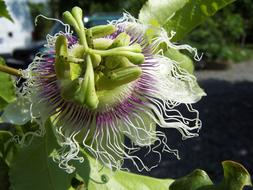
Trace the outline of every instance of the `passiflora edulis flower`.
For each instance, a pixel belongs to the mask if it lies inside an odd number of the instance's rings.
[[[157,129],[157,127],[178,129],[184,139],[197,136],[197,133],[201,126],[197,111],[193,109],[191,104],[197,102],[205,94],[198,86],[195,77],[182,68],[176,61],[162,55],[160,48],[161,44],[167,48],[178,49],[186,49],[195,52],[195,50],[186,45],[178,46],[173,44],[165,31],[161,28],[142,24],[127,13],[120,19],[107,24],[86,29],[82,21],[83,16],[81,8],[74,7],[71,12],[66,11],[63,15],[66,25],[66,31],[47,37],[47,42],[43,51],[35,57],[34,61],[24,73],[27,79],[23,87],[22,93],[26,94],[31,102],[31,113],[42,125],[49,117],[52,121],[60,144],[62,148],[54,159],[58,162],[60,167],[66,169],[67,172],[72,172],[75,168],[67,163],[71,160],[82,160],[78,155],[80,145],[92,155],[105,165],[111,168],[121,169],[123,159],[131,160],[139,170],[148,170],[154,167],[147,167],[140,158],[131,154],[140,147],[149,147],[148,152],[154,152],[160,155],[156,148],[161,147],[162,151],[172,153],[178,157],[178,151],[169,148],[165,134]],[[180,104],[185,107],[191,117],[184,117],[177,108]],[[133,142],[131,146],[124,144],[124,137],[128,137]],[[71,32],[69,26],[73,26],[76,36]]]

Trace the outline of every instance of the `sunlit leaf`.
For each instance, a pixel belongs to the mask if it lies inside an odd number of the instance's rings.
[[[200,170],[196,170],[190,174],[184,177],[178,179],[173,182],[170,187],[169,190],[180,190],[184,189],[191,190],[241,190],[246,186],[252,186],[250,175],[246,169],[240,164],[232,161],[225,161],[221,164],[223,165],[224,174],[224,178],[221,183],[217,184],[219,185],[214,185],[207,174],[204,171]]]
[[[140,190],[168,190],[169,185],[174,181],[171,179],[158,179],[150,177],[135,174],[123,171],[113,171],[96,163],[95,159],[89,156],[88,157],[91,169],[90,180],[89,179],[88,189],[91,190]],[[83,150],[81,151],[86,155],[87,155]]]
[[[3,107],[4,104],[9,103],[14,101],[16,97],[15,92],[14,81],[9,74],[8,74],[1,72],[0,73],[0,83],[1,81],[0,90],[0,98],[1,98],[0,104],[0,108]],[[0,65],[5,65],[5,63],[4,59],[0,57]],[[1,103],[2,102],[2,105]]]
[[[233,161],[225,161],[222,163],[224,174],[224,178],[220,184],[216,186],[207,188],[199,189],[202,190],[221,190],[225,189],[234,190],[241,190],[246,186],[252,186],[251,178],[250,175],[246,169],[240,164]]]
[[[224,179],[222,183],[222,186],[226,187],[226,184],[230,184],[230,186],[226,188],[231,188],[231,190],[234,189],[231,187],[237,187],[242,189],[244,186],[249,185],[247,186],[252,186],[251,178],[250,175],[246,169],[240,164],[233,161],[224,161],[222,164],[224,172]]]
[[[10,15],[8,11],[5,3],[4,0],[0,0],[0,17],[4,17],[8,19],[13,22],[13,20]]]
[[[172,40],[177,41],[181,39],[189,32],[201,23],[208,17],[213,15],[219,10],[225,6],[235,1],[236,0],[169,0],[171,1],[163,0],[158,1],[154,0],[149,0],[142,8],[139,15],[139,19],[143,22],[149,24],[155,24],[163,27],[170,33],[172,30],[176,32],[176,34]]]
[[[54,149],[58,147],[55,137],[52,131],[51,126],[49,122],[47,122],[46,127],[47,129],[45,135],[42,137],[34,137],[34,138],[31,144],[24,147],[18,147],[17,152],[14,157],[11,163],[10,168],[10,172],[11,190],[26,190],[30,189],[43,190],[64,190],[70,188],[71,180],[74,175],[67,174],[64,170],[60,169],[57,164],[53,162],[53,160],[49,156]]]

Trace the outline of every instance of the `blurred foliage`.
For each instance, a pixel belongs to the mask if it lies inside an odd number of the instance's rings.
[[[238,1],[230,5],[216,14],[212,17],[207,19],[203,24],[189,34],[185,40],[186,42],[199,49],[199,51],[204,53],[205,57],[209,62],[214,61],[232,61],[237,62],[245,60],[251,58],[252,52],[253,50],[249,48],[253,42],[253,37],[252,33],[253,29],[253,5],[251,0],[246,0],[242,1]]]
[[[86,13],[86,15],[89,14],[89,15],[100,12],[120,12],[127,11],[131,13],[133,15],[137,17],[138,13],[142,6],[146,1],[147,0],[138,0],[140,1],[132,0],[123,1],[117,0],[107,0],[106,2],[102,0],[95,0],[91,1],[85,0],[73,0],[69,1],[57,0],[49,0],[49,4],[52,10],[53,15],[51,16],[58,18],[59,18],[62,13],[63,12],[70,9],[70,8],[74,6],[78,6],[82,8]]]
[[[11,16],[8,11],[6,6],[5,1],[1,0],[0,1],[0,17],[3,17],[8,19],[13,22],[13,18],[12,20]]]
[[[43,39],[50,30],[53,24],[53,23],[48,21],[48,20],[43,19],[39,19],[39,21],[35,27],[34,30],[33,34],[33,38],[35,41]],[[35,3],[29,2],[28,4],[30,9],[31,15],[34,22],[35,22],[36,17],[41,14],[47,16],[51,16],[51,11],[49,11],[49,8],[47,4],[41,3]]]
[[[122,1],[118,0],[110,0],[106,1],[100,0],[95,0],[91,1],[85,0],[73,0],[69,1],[57,0],[48,0],[48,4],[42,3],[35,3],[29,2],[30,9],[33,20],[35,20],[36,16],[40,14],[50,17],[55,18],[60,18],[63,12],[70,9],[75,6],[81,7],[85,12],[86,16],[102,12],[118,12],[122,13],[122,12],[126,11],[137,17],[140,10],[142,6],[147,0],[141,0],[137,1],[133,0]],[[53,24],[53,22],[43,19],[39,19],[38,23],[34,30],[34,35],[33,37],[35,41],[44,39],[46,35],[50,30]]]

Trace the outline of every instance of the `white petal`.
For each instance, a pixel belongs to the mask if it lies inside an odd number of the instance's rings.
[[[150,114],[148,110],[144,111],[139,111],[138,113],[134,113],[127,117],[123,119],[119,127],[121,128],[121,132],[123,132],[135,145],[142,146],[149,146],[153,144],[157,140],[156,133],[156,124]]]
[[[156,83],[155,87],[157,88],[156,93],[158,94],[152,94],[154,98],[155,97],[159,98],[163,100],[168,100],[181,103],[195,103],[201,99],[202,97],[206,95],[204,91],[201,89],[197,83],[196,78],[192,75],[178,66],[177,63],[173,62],[173,61],[166,57],[159,57],[155,59],[160,63],[158,63],[156,68],[152,71],[153,70],[148,71],[154,76],[155,76],[157,82]]]

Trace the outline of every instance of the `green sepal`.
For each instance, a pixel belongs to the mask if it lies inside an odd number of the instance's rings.
[[[101,25],[95,26],[91,28],[90,29],[92,33],[92,36],[95,38],[99,38],[104,37],[111,34],[115,32],[116,30],[115,26],[110,24],[106,24],[108,25]]]
[[[175,180],[171,185],[169,189],[170,190],[181,190],[185,189],[190,190],[198,190],[200,187],[212,185],[213,183],[209,177],[204,170],[196,169],[191,173],[186,176]]]

